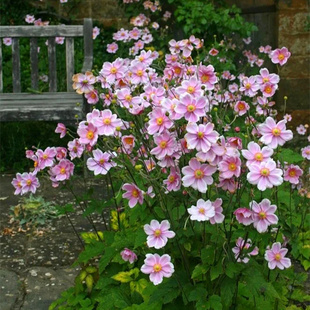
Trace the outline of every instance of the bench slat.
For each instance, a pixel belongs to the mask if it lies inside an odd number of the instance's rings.
[[[55,38],[49,38],[48,41],[48,49],[49,69],[49,91],[52,92],[56,92],[57,90],[57,81],[56,54],[56,49]]]
[[[82,70],[83,72],[90,71],[91,71],[93,62],[93,40],[92,36],[93,30],[92,19],[88,18],[85,18],[84,21],[84,61]]]
[[[2,59],[2,40],[0,40],[0,93],[4,92],[3,91],[3,74]]]
[[[37,38],[31,38],[30,41],[30,52],[31,72],[31,87],[36,90],[38,90],[39,79],[38,62],[38,42]]]
[[[73,91],[72,83],[72,77],[74,73],[74,39],[72,38],[67,38],[66,41],[66,64],[67,82],[67,90],[68,92]]]
[[[12,41],[12,64],[13,68],[12,72],[13,84],[13,92],[21,92],[21,88],[20,69],[20,58],[19,39],[17,38],[13,38]]]
[[[45,92],[40,94],[24,93],[4,93],[0,94],[0,106],[3,100],[9,101],[12,100],[12,101],[29,100],[39,100],[37,101],[49,99],[53,100],[57,99],[72,100],[76,100],[76,102],[82,102],[83,98],[82,95],[80,95],[74,92],[69,93],[65,92],[55,92],[51,93],[47,92]]]
[[[54,37],[58,36],[69,37],[83,37],[83,25],[52,25],[50,26],[13,26],[15,27],[9,26],[1,26],[0,38],[7,37],[17,38],[18,37]]]

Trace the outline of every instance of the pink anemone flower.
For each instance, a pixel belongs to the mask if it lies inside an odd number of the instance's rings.
[[[282,270],[291,266],[291,261],[290,259],[285,257],[288,251],[286,248],[282,248],[280,242],[277,242],[272,245],[271,249],[267,249],[265,253],[265,258],[268,262],[268,268],[274,270],[276,267]]]
[[[215,209],[210,200],[204,201],[203,199],[199,199],[196,206],[191,206],[191,208],[187,209],[188,213],[190,214],[190,218],[191,220],[202,221],[206,221],[215,216]]]
[[[144,260],[144,264],[141,268],[141,272],[145,273],[146,274],[150,274],[150,281],[155,285],[162,283],[164,277],[165,277],[169,278],[174,272],[174,266],[171,262],[171,257],[167,254],[160,256],[157,254],[146,254],[146,259]]]
[[[289,182],[292,184],[298,184],[299,182],[299,178],[303,173],[302,169],[299,166],[291,164],[291,165],[288,166],[284,172],[284,180]]]
[[[128,205],[129,205],[130,208],[133,208],[137,203],[142,204],[144,199],[143,196],[143,191],[140,190],[136,185],[127,183],[123,185],[122,189],[126,191],[127,192],[123,194],[122,197],[128,199],[129,201]]]
[[[100,175],[98,174],[106,175],[111,168],[116,166],[116,163],[111,160],[111,158],[115,157],[115,154],[113,154],[106,152],[103,153],[100,149],[95,149],[97,150],[93,150],[93,158],[88,158],[87,161],[87,167],[89,170],[94,172],[94,175]]]

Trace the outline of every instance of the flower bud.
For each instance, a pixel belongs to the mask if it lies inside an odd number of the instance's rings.
[[[135,169],[136,171],[140,171],[142,169],[142,165],[135,165]]]

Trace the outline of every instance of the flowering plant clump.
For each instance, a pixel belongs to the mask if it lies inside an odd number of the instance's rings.
[[[279,76],[263,69],[247,76],[246,71],[234,77],[230,72],[217,72],[209,58],[196,62],[197,53],[207,53],[201,40],[192,36],[187,40],[169,42],[171,52],[160,59],[158,53],[143,50],[132,59],[117,59],[103,64],[101,71],[75,75],[73,79],[75,91],[84,94],[92,108],[84,120],[79,121],[76,133],[71,132],[60,123],[55,130],[63,137],[66,133],[73,136],[67,148],[49,148],[45,150],[28,151],[27,156],[34,161],[34,171],[18,175],[12,182],[17,194],[33,193],[39,185],[38,174],[47,173],[54,187],[70,187],[70,182],[74,182],[75,162],[85,154],[88,158],[86,164],[90,174],[105,179],[111,190],[111,198],[98,204],[90,197],[84,199],[84,214],[87,218],[92,212],[102,213],[106,209],[110,210],[111,218],[102,217],[108,230],[96,234],[87,244],[76,263],[94,268],[95,274],[83,268],[74,288],[69,290],[51,306],[51,310],[64,303],[63,309],[177,309],[273,309],[276,303],[281,310],[292,300],[295,288],[305,279],[295,274],[292,264],[298,259],[305,269],[309,268],[309,252],[294,241],[308,238],[303,232],[308,215],[306,206],[309,194],[305,178],[309,171],[309,159],[307,146],[303,150],[302,155],[281,147],[293,138],[293,131],[285,129],[287,121],[272,108],[271,93],[278,88]],[[286,48],[268,51],[271,61],[283,65],[290,55]],[[73,210],[64,206],[62,212],[66,213]]]

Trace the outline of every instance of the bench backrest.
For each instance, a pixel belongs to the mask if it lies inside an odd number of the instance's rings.
[[[93,31],[92,20],[88,18],[84,20],[84,25],[74,25],[28,26],[0,26],[0,94],[3,90],[2,50],[2,38],[8,37],[12,38],[12,67],[13,89],[13,93],[21,93],[21,87],[20,57],[19,38],[30,38],[30,52],[31,74],[31,89],[38,90],[39,81],[38,50],[38,38],[47,37],[48,39],[48,51],[49,73],[49,92],[57,92],[56,50],[55,37],[66,37],[66,76],[67,90],[68,92],[73,91],[72,86],[72,77],[74,73],[74,38],[79,37],[84,37],[84,59],[82,71],[84,72],[92,70],[93,58],[93,40],[92,35]]]

